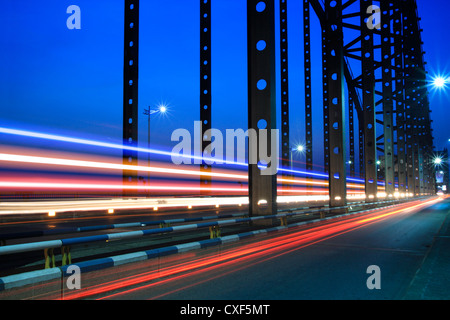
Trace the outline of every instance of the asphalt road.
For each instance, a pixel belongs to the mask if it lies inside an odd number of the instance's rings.
[[[450,299],[450,286],[446,276],[450,260],[449,248],[450,240],[449,216],[450,208],[450,200],[445,200],[430,207],[403,211],[333,235],[307,245],[292,246],[281,251],[273,250],[249,259],[237,258],[180,274],[173,277],[120,289],[95,297],[98,298],[118,299],[209,300],[335,300],[432,299]],[[367,280],[372,274],[367,273],[368,266],[377,265],[380,271],[379,281],[381,288],[369,290]],[[223,256],[229,251],[245,248],[232,247],[223,248],[218,256]],[[278,238],[271,238],[267,243],[275,243]],[[292,240],[297,233],[291,232]]]

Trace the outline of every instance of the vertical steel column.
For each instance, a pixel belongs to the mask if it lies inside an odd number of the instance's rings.
[[[414,50],[411,52],[412,64],[412,80],[410,92],[412,99],[413,124],[412,122],[413,134],[414,166],[414,192],[415,196],[420,196],[421,184],[420,178],[421,156],[421,150],[420,127],[421,123],[420,112],[420,105],[418,99],[417,92],[419,73],[416,63],[415,56],[417,54],[415,50],[415,46],[413,46]]]
[[[249,130],[255,130],[261,139],[261,130],[267,129],[267,148],[270,152],[272,144],[272,134],[271,129],[276,129],[276,97],[275,30],[275,15],[274,0],[247,0],[248,64],[248,98]],[[249,209],[250,215],[269,215],[277,212],[277,182],[276,175],[264,175],[258,165],[249,163]],[[249,142],[249,155],[258,153],[258,162],[260,162],[259,152],[261,147],[261,140]],[[268,205],[260,205],[261,201],[265,201]]]
[[[420,195],[424,195],[425,191],[424,171],[424,152],[423,148],[419,148],[418,152],[419,164],[419,186],[420,186],[419,193]]]
[[[421,155],[420,157],[421,152],[418,141],[417,142],[417,137],[415,134],[413,150],[414,150],[414,195],[416,196],[420,196],[420,165]]]
[[[415,194],[415,166],[417,155],[415,151],[415,142],[416,140],[414,126],[414,120],[415,112],[413,92],[415,72],[414,72],[412,55],[413,51],[413,37],[414,33],[413,28],[413,14],[411,10],[412,1],[408,0],[403,0],[403,26],[405,69],[405,108],[406,126],[407,170],[407,177],[408,193]]]
[[[428,196],[434,194],[433,189],[434,179],[433,175],[429,161],[431,155],[433,151],[433,141],[431,125],[430,112],[430,108],[428,96],[428,91],[426,86],[421,86],[421,93],[423,97],[423,119],[424,123],[423,130],[423,167],[425,183],[425,192]],[[423,71],[420,81],[425,84],[427,80],[424,63],[424,58],[422,54],[421,68]]]
[[[312,77],[311,62],[311,49],[310,10],[310,5],[309,0],[303,0],[303,24],[304,46],[304,66],[305,88],[305,130],[306,144],[305,148],[306,152],[306,171],[313,171],[313,137],[312,114],[312,82],[311,75]]]
[[[384,142],[385,180],[385,191],[387,195],[393,196],[395,192],[394,158],[394,120],[393,115],[394,111],[393,98],[392,59],[392,37],[391,35],[392,17],[391,13],[392,5],[391,1],[381,1],[381,23],[382,59],[383,107]]]
[[[124,147],[123,154],[123,165],[138,165],[138,155],[137,151],[128,150],[127,148],[136,148],[138,145],[138,88],[139,72],[138,68],[139,50],[139,0],[125,0],[124,46],[123,94],[123,143]],[[137,186],[138,180],[136,171],[123,170],[123,183],[124,187],[134,187],[132,188],[124,188],[124,196],[130,196],[137,193]]]
[[[290,142],[289,103],[289,75],[288,52],[288,19],[287,8],[288,10],[287,0],[280,0],[280,54],[281,76],[281,125],[282,129],[281,132],[282,154],[282,168],[289,168],[293,165],[291,162],[292,157],[290,157],[292,150]],[[291,178],[293,174],[284,174],[284,178]],[[289,185],[284,182],[285,187]]]
[[[342,0],[325,0],[325,6],[326,22],[325,35],[326,69],[324,78],[326,79],[326,90],[323,94],[326,96],[328,107],[328,126],[330,131],[328,148],[329,162],[329,181],[330,207],[346,206],[347,200],[346,176],[345,155],[346,155],[345,148],[344,135],[345,127],[344,108],[345,104],[344,91],[344,55],[342,9]]]
[[[416,175],[418,178],[418,190],[415,192],[419,195],[423,195],[425,190],[424,171],[423,161],[424,159],[424,122],[424,118],[423,116],[425,109],[423,98],[423,91],[420,85],[422,81],[422,78],[419,73],[422,71],[419,65],[419,57],[417,55],[420,55],[420,51],[416,51],[416,58],[415,64],[417,68],[417,72],[418,76],[417,81],[415,88],[415,93],[417,104],[417,121],[418,155],[418,169]]]
[[[329,173],[330,162],[329,145],[330,140],[329,139],[329,113],[328,90],[328,59],[327,61],[328,54],[327,45],[328,47],[327,38],[327,19],[325,22],[325,27],[322,28],[322,65],[323,71],[322,75],[323,93],[323,128],[324,136],[323,134],[324,148],[324,172]],[[327,15],[326,11],[324,15]]]
[[[211,0],[200,0],[200,119],[202,126],[201,140],[202,150],[208,152],[207,147],[210,145],[211,137],[207,137],[207,132],[212,128],[211,119],[211,104],[212,100],[211,95]],[[201,194],[209,194],[209,189],[211,186],[211,177],[202,175],[200,179],[201,189]],[[211,173],[211,165],[206,163],[203,159],[200,169],[201,173]]]
[[[417,145],[417,168],[415,173],[416,185],[416,194],[421,195],[425,194],[424,163],[424,154],[426,151],[425,126],[426,128],[425,115],[427,110],[425,104],[426,96],[425,85],[426,81],[422,47],[421,32],[419,25],[419,18],[417,15],[417,4],[415,0],[413,3],[413,17],[414,27],[413,31],[414,37],[414,52],[412,53],[414,62],[415,74],[414,94],[415,100],[417,121],[415,123],[417,127],[416,129]]]
[[[377,167],[376,163],[377,159],[376,138],[375,115],[375,96],[374,51],[374,38],[373,40],[374,31],[369,29],[366,22],[367,14],[361,14],[361,45],[362,49],[361,53],[362,61],[363,106],[364,120],[364,147],[365,183],[366,201],[371,202],[376,201],[377,191]],[[372,0],[360,0],[361,13],[366,13],[368,7],[372,5]]]
[[[396,112],[397,144],[397,156],[398,190],[400,194],[406,194],[407,178],[406,149],[405,120],[406,122],[405,113],[405,104],[404,81],[403,43],[402,10],[402,1],[395,2],[393,23],[394,27],[395,66],[395,90]]]
[[[364,178],[364,152],[364,121],[363,117],[359,117],[359,129],[358,127],[359,133],[359,168],[360,178]]]
[[[354,113],[355,109],[354,104],[354,103],[352,95],[349,95],[349,124],[350,146],[350,150],[349,154],[350,160],[349,158],[350,164],[349,162],[350,168],[350,176],[353,177],[355,176],[355,134]]]

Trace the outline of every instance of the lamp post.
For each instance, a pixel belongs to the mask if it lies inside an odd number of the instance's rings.
[[[148,166],[150,169],[150,136],[151,128],[150,123],[151,115],[158,114],[163,114],[167,112],[167,107],[163,105],[162,105],[155,109],[151,109],[150,105],[148,108],[149,109],[144,109],[144,115],[148,116],[148,140],[147,138],[148,146],[148,150],[147,154],[148,158]],[[150,171],[148,171],[148,184],[150,184]]]
[[[300,153],[304,152],[305,148],[303,145],[298,145],[297,147],[293,148],[291,148],[290,153],[290,157],[291,171],[293,171],[293,153],[296,152],[300,152]]]

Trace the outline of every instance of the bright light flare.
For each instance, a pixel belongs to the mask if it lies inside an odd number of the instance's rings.
[[[447,85],[449,81],[449,79],[448,77],[444,77],[440,75],[439,75],[437,76],[436,76],[431,79],[431,84],[433,88],[439,90],[447,88]]]
[[[441,77],[438,77],[434,79],[433,85],[437,88],[442,88],[446,87],[447,79],[445,79]]]
[[[435,158],[433,162],[434,162],[435,165],[441,165],[443,161],[443,159],[439,157],[438,157],[436,158]]]

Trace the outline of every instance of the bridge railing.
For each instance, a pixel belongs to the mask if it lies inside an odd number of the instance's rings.
[[[211,238],[215,238],[221,234],[213,231],[221,227],[236,225],[246,223],[251,223],[264,220],[280,220],[282,226],[287,225],[287,218],[301,215],[319,213],[322,219],[326,218],[324,213],[334,211],[347,211],[355,207],[374,206],[374,203],[355,203],[347,206],[332,208],[327,208],[323,207],[304,211],[304,208],[291,209],[287,209],[288,213],[280,213],[273,215],[231,219],[193,224],[182,225],[158,228],[142,230],[87,236],[44,241],[10,245],[0,247],[0,256],[44,250],[44,254],[46,259],[45,267],[50,268],[54,263],[53,249],[61,248],[63,259],[63,265],[70,263],[70,247],[76,245],[83,245],[100,242],[108,242],[112,240],[118,240],[135,239],[148,236],[169,233],[193,231],[201,229],[210,228],[211,234]],[[389,200],[376,203],[376,205],[381,205],[399,203],[399,200]],[[186,222],[186,219],[177,219],[176,222]]]
[[[287,229],[299,227],[324,221],[353,215],[376,210],[380,210],[392,207],[396,204],[406,202],[404,201],[384,201],[378,204],[387,204],[376,208],[370,207],[350,213],[343,213],[327,217],[293,223],[286,226],[273,227],[224,236],[219,238],[168,246],[149,250],[119,255],[76,263],[82,274],[94,271],[98,271],[114,267],[118,267],[132,263],[153,259],[159,259],[174,254],[184,253],[202,248],[211,248],[251,238],[260,235],[279,232]],[[7,291],[28,286],[34,286],[38,284],[51,283],[52,288],[62,288],[62,284],[72,273],[69,271],[70,265],[60,267],[56,267],[44,270],[39,270],[11,276],[0,277],[0,293],[8,294]],[[292,213],[275,215],[277,218],[285,216],[292,215]],[[324,209],[318,209],[309,212],[319,212]],[[367,206],[367,204],[360,204],[360,206]],[[258,220],[265,218],[258,216]],[[330,211],[335,209],[326,209]],[[26,292],[34,291],[27,290]]]

